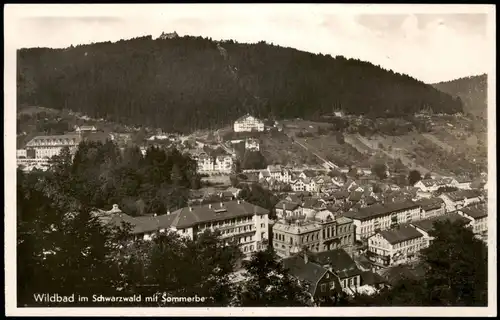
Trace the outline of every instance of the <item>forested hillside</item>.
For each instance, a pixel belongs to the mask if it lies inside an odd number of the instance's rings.
[[[463,102],[464,111],[473,115],[486,118],[487,114],[487,75],[483,73],[483,75],[467,77],[462,78],[446,82],[442,82],[432,85],[436,88],[455,97],[459,97]]]
[[[92,117],[130,124],[138,124],[183,132],[204,128],[215,128],[229,123],[248,111],[259,117],[283,118],[314,117],[340,109],[350,114],[383,115],[397,116],[412,113],[423,108],[432,108],[434,112],[451,113],[462,111],[462,102],[408,76],[381,69],[369,63],[337,56],[317,55],[267,44],[263,42],[256,44],[240,44],[230,41],[220,43],[199,37],[186,37],[164,40],[154,40],[150,36],[114,42],[109,42],[59,49],[38,48],[18,50],[18,104],[60,109],[64,108],[84,113]]]

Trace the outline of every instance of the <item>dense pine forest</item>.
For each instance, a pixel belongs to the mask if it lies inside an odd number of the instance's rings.
[[[483,73],[483,75],[467,77],[445,82],[442,82],[432,85],[436,88],[455,97],[459,97],[463,102],[464,111],[471,114],[481,117],[486,118],[487,114],[487,75]]]
[[[150,35],[129,40],[81,45],[64,49],[33,48],[18,50],[18,104],[31,105],[82,112],[94,118],[105,118],[111,121],[155,127],[170,131],[188,132],[197,129],[214,128],[229,124],[247,111],[263,118],[310,118],[340,110],[350,114],[397,116],[411,114],[423,108],[449,114],[463,111],[462,101],[408,76],[385,70],[366,62],[339,56],[317,55],[260,42],[256,44],[240,44],[233,41],[217,42],[199,37],[187,37],[154,40]]]

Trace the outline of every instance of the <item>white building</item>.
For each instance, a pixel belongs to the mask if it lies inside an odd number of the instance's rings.
[[[97,132],[97,128],[94,126],[76,126],[75,131],[77,133],[93,133]]]
[[[256,139],[249,138],[245,140],[245,149],[247,150],[254,151],[258,151],[260,150],[260,146],[259,141],[260,140]]]
[[[221,237],[228,245],[232,240],[238,243],[242,251],[247,257],[252,253],[266,248],[269,237],[268,226],[269,228],[268,210],[254,205],[244,201],[236,200],[221,203],[182,208],[166,215],[134,217],[129,216],[121,211],[115,204],[112,210],[94,212],[103,222],[120,224],[124,221],[132,224],[132,236],[136,239],[151,240],[156,234],[170,230],[188,238],[194,239],[207,229],[213,231],[218,230],[222,233]]]
[[[475,203],[479,203],[483,200],[480,192],[476,190],[460,190],[453,192],[445,193],[439,196],[442,200],[443,199],[446,206],[446,210],[449,212],[461,209]]]
[[[301,205],[299,203],[288,201],[283,200],[276,204],[275,208],[276,214],[279,219],[290,218],[298,218],[302,216],[303,214],[303,209]]]
[[[446,207],[444,201],[440,198],[427,198],[429,199],[424,198],[426,199],[421,199],[416,201],[417,204],[421,206],[421,217],[422,219],[426,219],[438,217],[444,215],[446,212]]]
[[[16,158],[27,158],[27,153],[26,149],[17,149],[16,152]]]
[[[457,180],[453,178],[443,178],[441,179],[426,179],[418,181],[414,186],[425,192],[434,192],[443,187],[458,187],[459,184]]]
[[[480,238],[485,241],[487,240],[488,230],[488,211],[486,205],[479,205],[477,206],[471,206],[461,209],[457,211],[460,215],[470,220],[471,220],[471,224],[474,234]]]
[[[383,268],[406,263],[417,260],[419,251],[428,246],[424,235],[415,228],[411,226],[403,226],[389,230],[380,231],[368,238],[368,258],[376,265]]]
[[[265,130],[264,122],[255,117],[254,117],[249,114],[244,115],[246,116],[241,117],[234,122],[234,124],[233,128],[234,132],[249,132],[253,131],[262,132]]]
[[[356,227],[356,240],[363,240],[368,238],[375,234],[376,232],[391,229],[398,225],[420,220],[421,218],[421,209],[420,205],[412,201],[407,201],[403,202],[399,202],[380,204],[376,204],[362,208],[357,211],[349,211],[343,215],[352,219]]]
[[[64,135],[42,136],[35,137],[26,144],[26,151],[31,149],[35,151],[35,159],[47,158],[51,158],[54,156],[59,154],[61,150],[65,147],[69,148],[71,153],[76,152],[79,144],[82,140],[81,136],[78,134],[68,134]]]
[[[217,174],[215,173],[224,174],[228,174],[232,172],[233,166],[233,159],[231,155],[221,155],[213,157],[203,152],[198,155],[194,157],[197,162],[198,173],[211,174]]]
[[[267,169],[262,171],[259,175],[259,178],[267,178],[265,179],[272,178],[283,183],[290,183],[292,178],[292,174],[290,170],[281,166],[282,165],[268,165]]]

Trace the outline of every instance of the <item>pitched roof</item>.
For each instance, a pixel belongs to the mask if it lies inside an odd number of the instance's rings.
[[[299,255],[294,255],[296,256],[289,257],[282,260],[283,264],[289,271],[291,275],[298,279],[306,282],[310,285],[309,290],[310,294],[315,294],[317,284],[325,274],[329,272],[327,269],[316,263],[309,261],[306,263],[303,257]]]
[[[65,139],[75,140],[75,143],[79,143],[82,139],[80,135],[78,134],[66,134],[62,135],[51,135],[37,136],[30,140],[27,144],[27,146],[31,146],[32,144],[39,143],[43,143],[47,142],[51,140],[67,140]]]
[[[313,209],[316,208],[321,207],[322,203],[317,199],[306,199],[303,204],[304,209],[305,208],[309,208]]]
[[[261,171],[260,174],[264,177],[270,177],[270,175],[269,171],[265,170]]]
[[[482,196],[481,195],[481,193],[477,190],[459,190],[457,191],[445,193],[442,195],[446,196],[453,201],[460,201],[466,199],[474,198]]]
[[[307,178],[311,178],[316,177],[316,173],[314,171],[310,170],[305,170],[301,173],[305,173],[304,174]]]
[[[354,201],[360,201],[363,195],[363,192],[360,192],[355,191],[351,192],[351,193],[349,197],[349,200]]]
[[[323,266],[327,265],[331,266],[333,270],[341,279],[343,278],[350,277],[361,274],[361,270],[358,269],[356,264],[354,260],[349,256],[345,250],[341,249],[337,249],[333,250],[310,254],[313,261]]]
[[[445,215],[428,219],[412,222],[411,224],[416,227],[426,232],[430,232],[434,227],[434,223],[440,221],[448,221],[453,223],[454,222],[458,221],[464,224],[464,225],[467,224],[471,221],[455,212],[451,213],[449,213]]]
[[[283,200],[276,204],[275,208],[278,209],[292,210],[293,210],[297,209],[300,205],[299,203],[288,201]]]
[[[349,193],[349,192],[344,191],[340,191],[338,192],[334,192],[332,193],[332,197],[334,197],[336,199],[344,199],[348,198],[350,194]]]
[[[171,215],[175,217],[172,222],[171,226],[179,229],[191,227],[201,223],[205,223],[209,222],[254,215],[254,214],[261,215],[268,214],[269,210],[263,208],[244,201],[237,200],[233,201],[222,202],[221,204],[203,205],[191,207],[185,207],[175,211]]]
[[[392,212],[396,212],[416,208],[420,206],[412,201],[404,201],[402,202],[396,202],[380,204],[376,204],[363,208],[359,209],[358,211],[348,212],[344,215],[348,217],[359,220],[366,220],[392,213]]]
[[[488,211],[486,206],[482,205],[478,206],[471,206],[460,209],[463,213],[475,219],[483,218],[488,216]]]
[[[248,113],[240,117],[236,120],[234,121],[236,122],[240,122],[245,120],[250,117],[252,117],[261,122],[262,122],[261,120],[253,116]]]
[[[396,244],[405,241],[418,238],[424,236],[420,232],[413,227],[409,226],[400,226],[400,227],[388,230],[380,231],[379,230],[379,234],[391,244]]]
[[[421,206],[423,210],[427,211],[441,208],[442,204],[444,203],[443,199],[439,198],[424,198],[416,201],[416,203],[420,205]]]

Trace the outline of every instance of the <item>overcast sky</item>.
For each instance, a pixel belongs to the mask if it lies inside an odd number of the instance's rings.
[[[170,5],[105,5],[98,8],[86,5],[68,10],[72,6],[53,7],[45,4],[37,9],[23,8],[22,13],[25,18],[17,19],[15,26],[6,24],[16,48],[27,47],[63,47],[94,42],[113,41],[146,35],[159,36],[162,31],[169,32],[176,31],[180,36],[187,35],[210,37],[215,40],[230,39],[240,42],[257,42],[263,40],[282,46],[293,47],[305,51],[358,58],[395,71],[408,74],[427,83],[451,80],[460,77],[485,73],[491,70],[493,40],[486,6],[461,7],[429,5],[424,6],[364,5],[303,4],[263,5],[234,4],[230,5],[190,5],[176,4]]]

